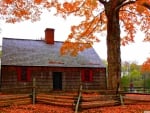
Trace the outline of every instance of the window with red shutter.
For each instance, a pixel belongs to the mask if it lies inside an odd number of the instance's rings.
[[[93,80],[93,74],[91,70],[83,70],[82,73],[81,77],[82,75],[82,82],[92,82]]]
[[[27,67],[22,67],[18,68],[17,72],[18,70],[18,81],[26,82],[30,81],[30,71],[31,70],[27,69]]]

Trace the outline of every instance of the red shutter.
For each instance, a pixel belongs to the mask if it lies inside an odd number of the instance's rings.
[[[81,73],[82,82],[92,82],[93,80],[93,74],[92,70],[82,70]],[[84,74],[88,74],[89,78],[88,81],[85,77],[87,76]],[[85,72],[86,71],[88,72]]]
[[[18,81],[21,81],[21,68],[19,66],[17,69],[17,75]]]
[[[83,83],[85,80],[85,74],[83,69],[81,72],[81,77]]]
[[[27,69],[27,81],[30,81],[31,70],[28,68]]]
[[[90,81],[88,82],[92,82],[93,80],[93,74],[92,70],[89,71],[90,73],[89,72],[90,76]]]

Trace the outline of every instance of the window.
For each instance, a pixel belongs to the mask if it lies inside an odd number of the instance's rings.
[[[83,70],[82,73],[82,82],[92,82],[93,80],[93,74],[91,70]]]
[[[19,67],[17,71],[18,71],[18,81],[20,81],[25,82],[30,81],[30,70],[26,67]]]

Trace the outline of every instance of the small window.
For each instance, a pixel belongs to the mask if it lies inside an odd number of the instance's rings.
[[[93,75],[91,70],[83,70],[82,73],[82,82],[92,82],[93,80]]]
[[[20,67],[22,68],[18,68],[18,81],[20,81],[25,82],[30,81],[30,71],[31,70],[27,69],[27,67]]]

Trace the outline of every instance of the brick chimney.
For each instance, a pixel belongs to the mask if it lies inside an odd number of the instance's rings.
[[[54,32],[55,30],[51,28],[46,28],[45,31],[45,42],[48,44],[54,44]]]

